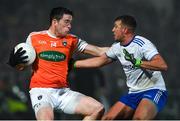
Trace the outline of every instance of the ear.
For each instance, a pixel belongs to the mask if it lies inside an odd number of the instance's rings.
[[[129,29],[126,27],[124,27],[123,30],[124,33],[129,33]]]
[[[55,19],[52,20],[52,25],[57,25],[58,23],[59,22]]]
[[[123,27],[122,30],[123,33],[126,33],[127,32],[127,28],[125,27]]]

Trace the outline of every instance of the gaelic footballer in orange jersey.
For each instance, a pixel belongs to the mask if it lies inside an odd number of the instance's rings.
[[[34,47],[36,51],[37,55],[37,57],[34,64],[33,65],[33,73],[30,84],[30,88],[40,87],[57,88],[68,87],[67,75],[68,73],[68,62],[72,54],[76,49],[79,51],[83,51],[87,44],[86,42],[82,40],[77,38],[76,36],[69,34],[67,36],[60,38],[58,38],[52,35],[47,31],[41,31],[39,32],[34,32],[29,35],[26,41],[26,42]]]
[[[36,59],[31,67],[33,71],[30,83],[30,88],[29,92],[32,106],[37,120],[54,120],[54,110],[59,110],[67,114],[75,114],[82,115],[84,120],[96,120],[101,118],[104,112],[104,106],[99,102],[93,98],[85,95],[79,92],[74,91],[70,89],[67,79],[68,71],[68,65],[74,51],[79,51],[80,53],[93,55],[94,56],[99,56],[105,53],[106,50],[110,48],[106,47],[100,47],[93,45],[87,43],[86,41],[82,40],[75,36],[69,33],[72,27],[73,13],[70,9],[59,6],[54,8],[50,11],[49,18],[49,22],[50,24],[48,30],[30,33],[26,41],[26,43],[30,45],[35,49],[36,53]],[[27,56],[22,55],[27,52],[21,48],[16,52],[12,51],[8,63],[9,65],[16,68],[16,65],[26,63],[25,59]],[[25,68],[22,66],[23,70]]]

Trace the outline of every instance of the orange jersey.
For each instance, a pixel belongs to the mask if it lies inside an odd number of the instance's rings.
[[[30,84],[30,88],[39,87],[59,88],[64,87],[68,87],[67,75],[68,73],[68,63],[71,56],[75,49],[77,48],[79,39],[75,36],[71,35],[70,34],[63,38],[60,38],[54,37],[47,32],[49,31],[43,31],[39,32],[34,32],[29,35],[27,40],[27,44],[29,41],[36,51],[37,55],[36,59],[32,67],[33,68],[33,72]]]

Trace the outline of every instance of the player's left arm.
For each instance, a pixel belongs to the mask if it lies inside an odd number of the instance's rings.
[[[110,47],[101,47],[90,44],[88,44],[85,48],[83,52],[83,53],[88,54],[95,56],[100,56],[106,52],[109,48]]]
[[[124,57],[124,58],[132,63],[135,67],[147,69],[161,71],[166,71],[168,67],[165,61],[159,53],[158,53],[155,55],[149,60],[142,60],[134,57],[134,55],[129,53],[125,48],[123,51],[123,52],[125,56]]]
[[[101,67],[105,65],[109,64],[113,62],[114,61],[110,58],[104,53],[105,54],[100,55],[102,56],[90,58],[81,60],[78,60],[73,63],[74,64],[74,68],[94,68]]]
[[[140,67],[143,68],[153,70],[163,71],[167,71],[168,67],[165,61],[160,54],[156,54],[151,60],[147,61],[141,61],[141,63]]]

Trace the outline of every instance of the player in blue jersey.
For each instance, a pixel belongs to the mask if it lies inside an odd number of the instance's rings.
[[[129,89],[128,93],[119,98],[119,99],[102,118],[103,120],[124,119],[139,119],[143,120],[154,119],[158,112],[163,108],[166,103],[167,99],[167,93],[164,80],[162,76],[161,71],[167,71],[167,64],[159,53],[155,46],[147,39],[141,36],[135,35],[136,22],[135,18],[131,16],[127,15],[123,15],[116,18],[114,22],[114,26],[112,30],[114,37],[116,41],[106,53],[99,57],[92,58],[84,60],[75,61],[74,66],[77,68],[85,68],[100,67],[104,65],[108,64],[116,60],[120,61],[127,78],[127,85]]]

